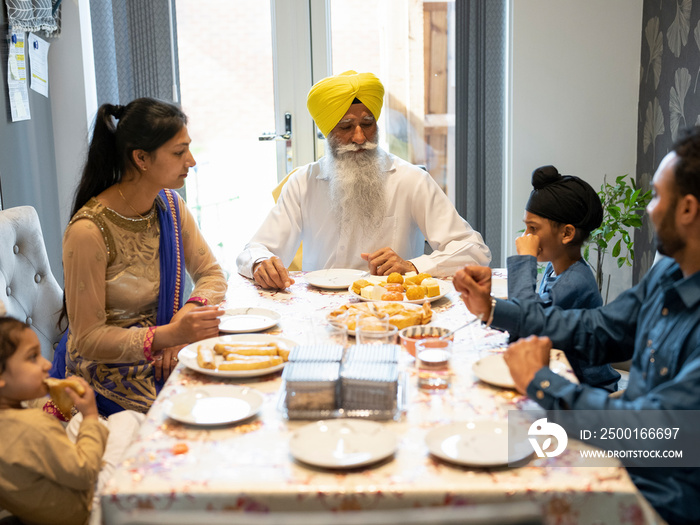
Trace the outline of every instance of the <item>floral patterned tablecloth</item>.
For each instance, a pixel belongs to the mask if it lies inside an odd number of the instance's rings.
[[[555,458],[534,458],[517,468],[467,468],[445,463],[429,454],[425,440],[426,432],[438,425],[473,419],[505,420],[509,409],[537,409],[536,404],[513,391],[489,386],[477,380],[471,372],[471,364],[485,355],[503,351],[507,335],[475,325],[455,334],[453,366],[456,373],[452,386],[442,394],[428,394],[417,390],[412,358],[405,352],[401,361],[407,377],[407,404],[401,420],[382,423],[400,437],[396,455],[374,466],[348,471],[333,471],[304,466],[289,456],[289,436],[308,421],[287,421],[278,410],[281,373],[227,382],[252,386],[263,394],[265,402],[258,416],[241,424],[218,427],[196,427],[176,422],[165,415],[165,407],[172,396],[200,385],[226,382],[189,370],[180,362],[148,414],[137,440],[132,445],[101,496],[104,524],[117,523],[146,509],[165,514],[191,510],[205,512],[333,511],[441,506],[469,506],[485,503],[534,501],[542,508],[547,524],[652,523],[652,514],[622,467],[615,465],[599,468],[571,466],[578,450],[587,446],[571,439],[565,453]],[[267,331],[301,343],[318,341],[320,320],[332,309],[351,300],[347,292],[319,290],[308,284],[302,272],[293,274],[297,282],[285,291],[267,292],[237,274],[230,280],[227,307],[251,306],[272,309],[282,314],[280,324]],[[453,290],[433,304],[433,324],[454,329],[472,317]],[[564,355],[555,356],[566,366]]]

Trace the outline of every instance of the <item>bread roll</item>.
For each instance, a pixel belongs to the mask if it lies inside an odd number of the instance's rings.
[[[65,391],[65,387],[69,387],[81,396],[85,393],[85,388],[74,375],[64,379],[48,378],[44,380],[48,387],[50,396],[55,405],[65,418],[69,418],[74,404],[72,400]]]
[[[260,347],[243,345],[232,345],[227,347],[223,354],[226,356],[233,353],[241,355],[254,356],[271,356],[278,355],[278,350],[277,346]]]
[[[209,369],[216,369],[215,356],[214,352],[211,348],[199,345],[197,349],[197,362],[200,368]]]
[[[278,346],[274,343],[260,343],[246,342],[244,343],[231,343],[225,344],[219,343],[214,346],[214,350],[217,354],[226,355],[233,352],[241,354],[252,355],[277,355]]]
[[[247,359],[240,359],[228,360],[222,363],[218,367],[219,370],[224,370],[228,371],[233,370],[249,370],[269,368],[283,363],[282,357],[278,356],[242,356]]]

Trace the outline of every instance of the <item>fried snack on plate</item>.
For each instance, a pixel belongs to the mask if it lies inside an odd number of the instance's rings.
[[[199,345],[197,349],[197,362],[199,367],[207,369],[216,369],[216,366],[214,350],[208,347],[201,345]]]
[[[258,344],[254,343],[218,343],[214,345],[214,351],[218,354],[225,356],[230,353],[234,353],[249,355],[267,356],[274,355],[278,355],[278,345],[271,343]]]
[[[427,278],[422,281],[422,286],[426,288],[428,297],[437,297],[440,293],[440,289],[439,284],[437,280],[433,278]]]
[[[419,300],[426,297],[427,292],[426,288],[421,285],[417,285],[413,286],[409,286],[406,291],[406,300]]]
[[[382,294],[381,299],[383,301],[403,301],[404,297],[402,292],[392,291],[387,291],[386,293]]]
[[[373,283],[371,283],[365,279],[359,279],[361,280],[354,281],[352,285],[352,288],[353,292],[359,295],[361,294],[361,289],[367,286],[369,286]]]
[[[404,278],[400,273],[396,272],[393,272],[388,275],[386,283],[396,283],[401,284],[404,282]]]
[[[72,400],[65,391],[66,387],[70,388],[81,396],[85,393],[85,389],[82,383],[74,376],[70,376],[64,379],[53,378],[51,377],[44,380],[49,389],[49,394],[55,405],[65,418],[69,418],[74,404]]]
[[[400,329],[410,326],[429,323],[432,317],[432,310],[429,302],[427,300],[423,305],[401,302],[375,302],[351,303],[340,307],[330,312],[328,319],[335,319],[347,313],[345,320],[346,325],[350,331],[355,330],[357,316],[368,317],[366,316],[380,317],[385,315],[389,317],[389,323]]]
[[[386,287],[386,291],[389,292],[398,292],[402,294],[405,290],[404,286],[401,284],[392,283],[394,284],[387,284]]]
[[[284,362],[281,356],[240,356],[236,359],[235,354],[229,354],[227,360],[218,365],[218,370],[251,370],[267,368],[281,364]]]

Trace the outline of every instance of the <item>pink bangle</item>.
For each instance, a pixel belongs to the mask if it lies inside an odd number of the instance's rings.
[[[54,403],[53,400],[48,400],[42,408],[43,411],[54,416],[61,421],[66,422],[70,420],[70,416],[67,416],[62,413]]]
[[[187,303],[193,302],[200,303],[201,306],[205,306],[208,305],[208,299],[196,296],[195,296],[189,298],[186,302]]]
[[[154,361],[152,353],[152,347],[155,335],[155,331],[157,327],[153,326],[148,328],[146,336],[144,340],[144,344],[143,348],[144,356],[147,361],[152,362]]]

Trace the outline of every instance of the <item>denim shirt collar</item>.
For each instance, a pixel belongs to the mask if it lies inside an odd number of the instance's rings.
[[[697,272],[687,277],[683,277],[682,272],[678,264],[674,261],[669,267],[669,271],[665,272],[660,276],[659,283],[665,291],[666,296],[672,290],[683,303],[686,308],[690,309],[696,307],[700,301],[700,272]]]

